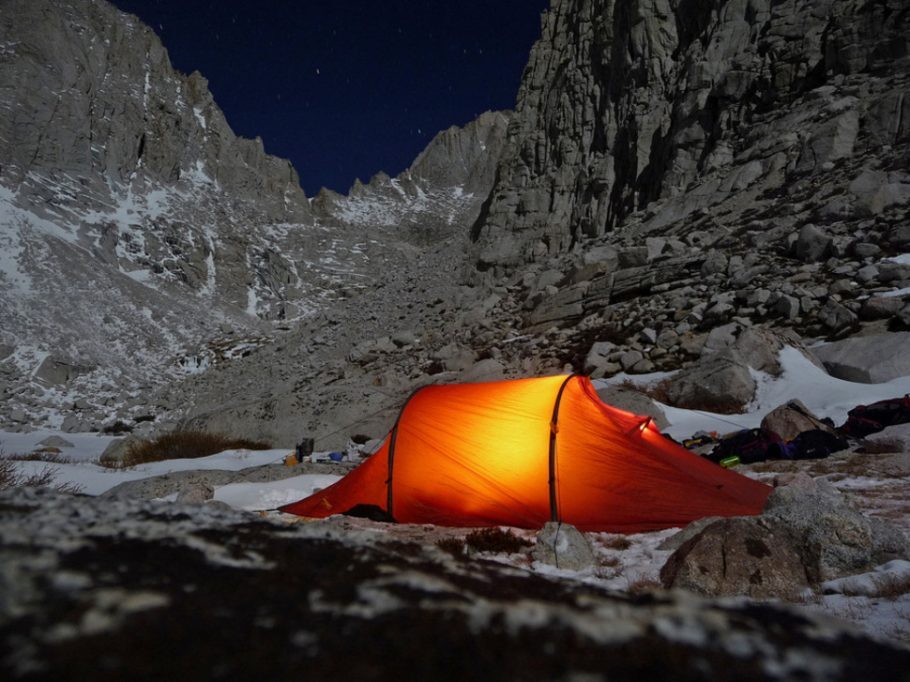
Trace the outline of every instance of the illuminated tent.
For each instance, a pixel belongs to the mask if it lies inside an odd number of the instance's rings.
[[[446,526],[507,526],[538,528],[550,520],[567,522],[585,531],[640,532],[684,525],[705,516],[754,515],[760,513],[771,488],[696,456],[662,436],[650,419],[619,410],[601,402],[588,378],[574,375],[484,383],[428,386],[415,392],[402,409],[392,430],[379,450],[343,479],[307,498],[283,507],[282,511],[309,517],[324,517],[362,507],[378,508],[399,522],[436,524]]]

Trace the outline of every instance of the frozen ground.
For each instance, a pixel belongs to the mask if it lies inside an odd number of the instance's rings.
[[[910,376],[884,384],[856,384],[832,378],[795,350],[786,349],[780,354],[783,372],[779,379],[758,373],[759,394],[747,413],[739,415],[717,415],[662,406],[672,424],[666,431],[680,439],[701,430],[724,432],[759,425],[762,415],[789,399],[798,398],[817,414],[841,424],[852,406],[910,393]],[[784,482],[799,471],[828,479],[866,513],[889,519],[910,533],[910,482],[907,452],[890,458],[847,451],[823,460],[796,462],[770,462],[740,468],[741,473],[769,482]],[[910,644],[910,561],[893,561],[865,575],[824,583],[817,592],[806,592],[801,603],[805,608],[824,611],[856,623],[874,635]],[[74,444],[74,448],[61,448],[69,463],[17,462],[23,472],[33,473],[51,465],[55,470],[56,483],[74,483],[86,494],[97,495],[123,482],[190,470],[219,470],[236,471],[281,462],[288,453],[282,449],[257,452],[234,450],[204,458],[160,462],[122,470],[109,470],[92,463],[111,439],[90,435],[58,434]],[[617,591],[634,592],[659,586],[659,572],[670,552],[659,547],[675,530],[625,536],[597,532],[588,535],[598,558],[598,566],[582,571],[564,571],[532,561],[529,553],[486,555],[490,559],[558,579],[597,584]],[[306,474],[272,482],[229,484],[215,489],[214,498],[237,509],[253,512],[268,510],[307,496],[339,479],[336,475]],[[464,537],[471,529],[377,524],[352,518],[351,528],[432,544],[445,537]],[[28,452],[52,432],[27,434],[0,434],[0,444],[5,454]],[[662,375],[615,377],[609,383],[630,379],[640,384],[657,381]],[[534,531],[514,530],[533,542]],[[286,517],[288,524],[301,522],[295,517]]]

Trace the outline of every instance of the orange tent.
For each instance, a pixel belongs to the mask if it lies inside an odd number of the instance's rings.
[[[364,505],[376,507],[400,522],[461,526],[503,525],[535,529],[555,519],[588,531],[638,532],[681,526],[705,516],[753,515],[760,513],[771,488],[696,456],[662,436],[649,417],[636,416],[602,403],[588,378],[574,375],[484,383],[428,386],[416,391],[402,408],[394,427],[380,449],[360,466],[335,484],[281,510],[308,517],[324,517]]]

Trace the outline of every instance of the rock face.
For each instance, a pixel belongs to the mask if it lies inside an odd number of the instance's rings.
[[[610,679],[733,678],[739,680],[897,678],[910,667],[910,656],[904,648],[876,640],[833,620],[770,605],[714,602],[675,592],[628,596],[577,583],[568,584],[486,561],[456,560],[437,548],[389,538],[387,531],[359,518],[288,526],[210,505],[179,505],[73,497],[51,492],[9,491],[0,494],[0,648],[3,679],[141,676],[155,679],[277,678],[299,669],[322,678],[337,676],[378,679],[504,679],[605,677]]]
[[[755,184],[777,184],[787,168],[808,170],[852,156],[859,147],[908,135],[901,121],[908,104],[897,91],[869,101],[841,100],[825,123],[826,131],[790,129],[773,141],[754,138],[769,114],[833,80],[890,68],[893,60],[906,56],[910,33],[904,0],[893,0],[870,7],[865,2],[717,0],[701,3],[642,0],[629,4],[603,0],[558,0],[543,18],[542,36],[534,48],[522,82],[508,144],[486,212],[474,229],[481,265],[510,265],[565,251],[582,238],[598,236],[622,224],[628,215],[653,201],[678,196],[709,175],[719,171],[713,190],[741,191]],[[798,252],[811,261],[823,258],[829,242],[806,228]],[[870,204],[870,212],[889,202],[884,197]]]

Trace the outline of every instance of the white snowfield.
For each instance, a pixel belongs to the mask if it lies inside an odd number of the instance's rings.
[[[700,430],[725,432],[758,426],[764,414],[790,399],[801,399],[817,416],[830,418],[840,426],[852,407],[910,393],[910,376],[879,384],[859,384],[832,378],[795,349],[785,348],[779,356],[783,371],[779,378],[756,372],[758,395],[745,414],[719,415],[661,405],[672,425],[665,431],[676,438],[684,438]],[[94,462],[112,438],[90,434],[58,434],[75,445],[61,450],[72,463],[16,462],[20,470],[31,474],[51,466],[55,471],[55,482],[78,485],[85,494],[98,495],[125,481],[190,470],[239,470],[282,461],[288,451],[280,449],[263,451],[233,450],[203,458],[165,461],[122,470],[105,469]],[[804,608],[820,610],[856,623],[871,634],[910,644],[910,592],[887,597],[877,596],[882,585],[910,584],[910,562],[896,559],[865,574],[823,583],[815,593],[807,593]],[[670,530],[626,536],[628,546],[609,533],[587,534],[602,565],[580,571],[564,571],[536,562],[529,563],[524,555],[493,555],[492,559],[559,579],[588,582],[619,591],[659,583],[659,572],[671,552],[659,549],[661,543],[677,531]],[[229,484],[215,489],[214,499],[241,510],[253,512],[273,509],[307,496],[335,482],[340,477],[327,475],[302,475],[274,482]],[[30,452],[52,432],[45,431],[28,434],[0,433],[0,450],[5,454]],[[831,482],[841,490],[859,495],[893,483],[859,475],[831,477]],[[657,382],[668,374],[616,376],[602,383],[618,383],[627,379],[641,385]],[[533,540],[535,531],[516,530],[519,534]],[[465,535],[468,529],[451,529],[452,535]],[[175,494],[158,503],[174,502]],[[395,533],[394,525],[382,532]],[[909,520],[903,519],[901,525],[906,529]]]

